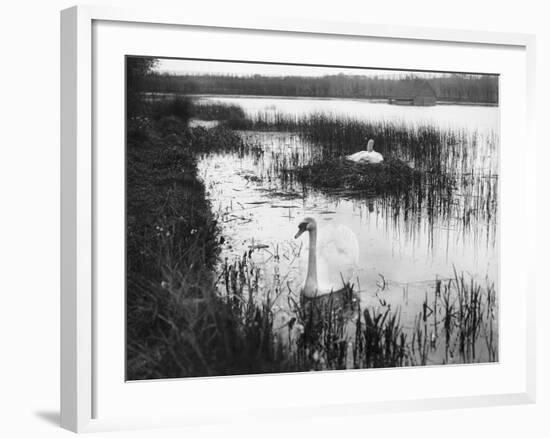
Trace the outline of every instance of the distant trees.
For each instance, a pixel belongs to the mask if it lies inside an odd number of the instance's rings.
[[[319,77],[288,76],[284,77],[263,76],[198,75],[151,74],[143,76],[144,80],[142,86],[144,91],[157,92],[179,92],[189,94],[226,94],[313,97],[368,98],[388,98],[396,94],[398,88],[408,81],[413,81],[419,77],[412,74],[396,78],[390,78],[382,76],[334,75]],[[498,77],[487,75],[451,74],[449,75],[434,75],[426,79],[434,89],[438,100],[498,104]]]
[[[498,77],[489,75],[471,75],[456,74],[446,77],[441,77],[431,78],[429,81],[434,89],[439,100],[461,101],[487,103],[498,103]]]
[[[144,103],[141,94],[145,89],[147,83],[147,79],[152,73],[157,63],[157,60],[153,58],[133,57],[126,57],[126,81],[127,103],[127,116],[130,117],[140,113],[143,109]]]

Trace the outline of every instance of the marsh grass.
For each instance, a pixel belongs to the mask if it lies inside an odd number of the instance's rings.
[[[354,198],[376,198],[393,214],[408,217],[427,214],[432,222],[439,218],[455,227],[480,233],[483,227],[487,240],[495,238],[498,206],[498,160],[493,159],[498,149],[498,137],[492,134],[446,129],[428,125],[409,125],[401,122],[367,121],[321,114],[304,117],[293,117],[278,113],[268,113],[248,118],[235,125],[228,123],[228,127],[246,129],[253,133],[285,131],[299,135],[304,148],[271,152],[269,180],[277,178],[289,189],[308,189],[319,190],[328,196]],[[385,161],[380,165],[367,166],[344,160],[344,156],[364,149],[367,137],[375,139],[375,149],[383,154]]]
[[[472,165],[485,167],[490,164],[488,160],[481,160],[483,154],[496,150],[498,141],[495,135],[484,134],[484,142],[488,144],[489,150],[480,152],[480,132],[442,128],[429,124],[421,124],[413,125],[398,121],[378,121],[360,120],[356,118],[340,117],[322,113],[305,116],[293,116],[276,112],[274,113],[261,113],[253,117],[236,117],[226,123],[229,128],[241,130],[262,131],[298,132],[303,138],[320,145],[324,158],[332,158],[350,154],[365,149],[367,139],[372,138],[375,142],[375,149],[386,157],[396,158],[409,162],[415,167],[427,171],[453,173],[458,172],[465,173],[473,171]]]
[[[421,183],[422,174],[398,159],[389,159],[381,163],[373,164],[366,164],[356,163],[340,158],[319,161],[296,168],[294,175],[300,182],[326,191],[337,190],[341,192],[343,190],[356,195],[362,193],[368,196],[374,196],[391,192],[409,191],[413,186]]]
[[[400,324],[400,311],[393,312],[389,306],[385,310],[374,308],[364,310],[362,317],[357,319],[357,323],[354,350],[354,368],[374,368],[403,366],[407,364],[406,360],[408,355],[407,335],[404,332]]]
[[[265,372],[272,369],[268,351],[271,324],[270,315],[261,305],[247,310],[219,297],[215,285],[214,270],[219,250],[219,226],[206,199],[204,185],[197,177],[195,153],[219,148],[239,150],[242,146],[240,136],[222,129],[208,130],[200,129],[188,130],[182,120],[171,115],[155,121],[142,118],[129,121],[127,157],[127,376],[129,380],[141,379]]]
[[[411,360],[413,364],[425,365],[435,363],[429,360],[429,353],[440,348],[444,349],[443,363],[454,363],[493,362],[498,361],[498,306],[494,284],[487,282],[485,287],[463,274],[459,274],[455,271],[454,276],[444,281],[436,279],[434,295],[429,298],[427,293],[422,305],[422,310],[415,319],[411,348]]]
[[[148,107],[148,111],[147,112],[151,118],[157,121],[165,117],[174,117],[186,123],[193,117],[195,110],[193,103],[189,98],[177,96],[172,99],[165,99],[152,102]]]
[[[488,284],[484,287],[465,274],[455,272],[455,277],[444,280],[436,279],[433,283],[433,290],[427,288],[425,299],[421,303],[412,327],[405,327],[401,321],[401,307],[388,304],[362,306],[352,284],[347,284],[339,293],[345,297],[327,295],[323,300],[297,299],[298,291],[293,291],[280,280],[272,282],[271,289],[261,288],[264,281],[260,269],[247,253],[240,260],[224,265],[221,276],[226,279],[220,283],[218,290],[239,308],[244,308],[249,314],[258,304],[270,314],[273,339],[271,357],[281,360],[281,371],[291,371],[378,368],[431,365],[453,363],[498,362],[498,334],[497,330],[498,306],[494,285]],[[285,300],[289,306],[280,306]]]
[[[213,120],[226,121],[228,124],[235,123],[240,120],[244,120],[246,116],[244,111],[239,105],[234,105],[210,103],[206,104],[202,103],[194,103],[194,117],[203,120]]]
[[[258,248],[251,248],[237,260],[220,264],[221,218],[212,208],[206,197],[204,184],[197,175],[197,157],[204,153],[221,152],[263,155],[261,147],[244,141],[240,135],[224,126],[211,129],[187,128],[187,119],[167,110],[158,117],[132,117],[128,122],[127,165],[127,281],[126,300],[127,378],[131,380],[182,377],[399,366],[498,360],[497,305],[494,285],[483,286],[457,272],[453,279],[435,280],[435,290],[428,292],[412,328],[401,325],[400,309],[385,305],[360,307],[359,302],[347,309],[329,301],[313,312],[310,306],[298,300],[299,291],[293,291],[283,278],[263,278],[267,275],[255,264],[252,254]],[[277,171],[283,173],[302,164],[301,157],[297,155],[280,165]],[[321,155],[325,160],[335,160],[331,147],[323,144]],[[401,197],[396,207],[409,208]],[[405,199],[416,199],[414,193]],[[354,285],[347,285],[352,293]]]
[[[310,187],[345,195],[368,197],[386,192],[399,193],[401,198],[398,202],[387,201],[398,209],[402,204],[411,212],[426,210],[430,215],[441,216],[462,222],[461,226],[465,229],[480,219],[487,224],[487,232],[493,234],[498,204],[498,174],[497,161],[490,157],[497,153],[498,139],[497,135],[442,128],[427,124],[411,125],[396,121],[368,121],[351,118],[340,118],[322,113],[297,117],[275,112],[261,113],[254,117],[247,117],[240,106],[215,104],[193,104],[193,111],[200,112],[205,119],[219,118],[225,127],[236,130],[297,133],[308,147],[300,151],[272,153],[271,161],[272,173],[268,178],[280,178],[283,183],[300,182]],[[376,150],[382,153],[388,165],[368,168],[363,166],[362,172],[357,172],[358,167],[342,160],[343,156],[365,149],[366,138],[374,138]],[[246,153],[263,154],[262,147],[251,148],[248,141]],[[399,190],[409,184],[407,190]],[[372,170],[369,175],[363,170]],[[241,151],[246,152],[244,143]]]

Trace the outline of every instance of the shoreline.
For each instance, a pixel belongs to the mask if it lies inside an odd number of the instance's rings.
[[[380,97],[375,98],[345,97],[327,97],[305,96],[290,96],[268,95],[240,94],[188,94],[181,92],[144,92],[145,95],[150,96],[166,96],[175,95],[186,96],[194,99],[197,98],[213,98],[217,97],[224,98],[261,99],[276,99],[299,100],[317,100],[321,101],[338,100],[344,100],[371,103],[389,104],[388,102],[388,98]],[[494,107],[499,107],[499,103],[483,102],[453,101],[447,100],[438,100],[436,105],[455,106],[471,106]]]

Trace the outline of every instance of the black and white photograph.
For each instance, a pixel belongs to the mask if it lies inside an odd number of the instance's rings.
[[[499,362],[499,76],[472,72],[407,71],[349,66],[271,64],[220,60],[161,58],[126,56],[126,380],[137,380],[402,367],[467,365]]]
[[[550,365],[550,297],[545,276],[550,245],[550,184],[547,110],[550,102],[550,29],[544,2],[528,0],[520,4],[467,0],[444,7],[436,0],[378,2],[283,0],[270,4],[250,0],[187,2],[172,0],[101,0],[91,3],[29,1],[7,3],[2,12],[3,67],[2,245],[2,408],[0,436],[54,438],[73,433],[100,437],[209,438],[341,438],[351,436],[415,438],[549,437],[550,382],[545,371]]]

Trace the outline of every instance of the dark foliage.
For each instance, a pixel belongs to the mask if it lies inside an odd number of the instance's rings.
[[[407,190],[414,184],[420,183],[422,176],[421,172],[413,169],[405,163],[397,159],[392,159],[379,163],[373,163],[365,164],[352,162],[343,158],[325,160],[298,168],[295,172],[299,181],[320,189],[348,189],[356,191],[363,191],[371,195],[376,195]]]
[[[334,98],[386,98],[399,95],[402,88],[418,79],[414,74],[396,79],[381,76],[337,75],[318,77],[286,76],[286,77],[214,75],[174,75],[164,74],[147,77],[146,91],[153,92],[197,94],[216,94],[278,96]],[[437,99],[441,101],[470,102],[474,103],[497,104],[499,99],[498,88],[498,77],[493,75],[478,75],[457,74],[453,75],[435,75],[426,80],[435,92]]]
[[[203,120],[218,120],[222,121],[235,120],[241,120],[245,118],[244,110],[239,106],[235,105],[215,104],[199,104],[195,106],[195,118]]]
[[[157,60],[153,58],[133,57],[126,57],[126,93],[127,117],[133,117],[143,113],[145,106],[141,95],[146,87],[146,80],[152,73],[154,68],[157,63]]]
[[[167,117],[174,117],[186,123],[194,116],[195,110],[193,103],[189,98],[183,97],[175,97],[177,98],[157,101],[151,104],[150,112],[153,119],[157,121]]]

